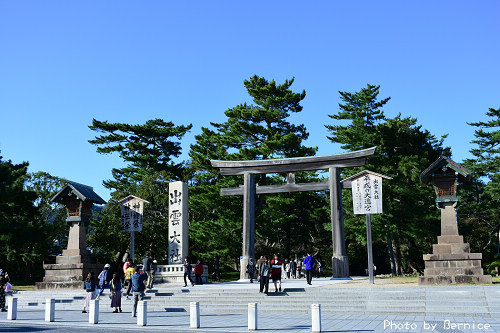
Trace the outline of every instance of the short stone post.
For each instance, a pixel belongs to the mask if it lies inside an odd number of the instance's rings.
[[[90,301],[89,316],[89,324],[98,324],[99,318],[99,300],[98,300],[95,299]]]
[[[138,311],[137,321],[137,325],[140,326],[146,326],[147,324],[147,301],[139,301],[138,303],[138,307],[137,311]]]
[[[312,332],[321,332],[321,305],[319,304],[313,304],[311,305],[312,323]]]
[[[190,305],[190,328],[199,328],[200,326],[200,312],[199,303],[197,302],[191,302]]]
[[[7,303],[8,308],[7,319],[10,320],[16,320],[17,318],[17,298],[11,297],[9,297]]]
[[[45,310],[45,321],[48,322],[53,322],[55,317],[55,299],[49,298],[46,299]]]
[[[257,330],[258,328],[258,321],[257,312],[258,308],[256,303],[248,303],[248,330]]]

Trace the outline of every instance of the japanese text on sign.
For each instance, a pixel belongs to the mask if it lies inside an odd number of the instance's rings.
[[[382,204],[382,178],[371,174],[366,174],[352,180],[352,188],[353,204],[354,214],[372,214],[383,213]]]
[[[131,197],[121,203],[121,230],[124,232],[138,231],[142,231],[143,217],[143,204],[144,202],[135,197]]]

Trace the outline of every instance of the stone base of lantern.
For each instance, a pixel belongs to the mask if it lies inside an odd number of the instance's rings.
[[[418,285],[444,285],[466,283],[491,284],[493,278],[489,275],[484,275],[481,265],[482,253],[470,253],[470,247],[468,243],[463,243],[463,236],[456,235],[438,236],[438,244],[433,244],[433,254],[427,254],[423,256],[425,264],[424,276],[420,276],[418,280]]]
[[[56,264],[44,264],[45,275],[42,282],[36,282],[36,289],[83,289],[83,282],[89,272],[94,272],[96,278],[104,266],[97,264],[94,256],[92,256],[88,250],[69,249],[71,250],[63,250],[63,255],[56,257]]]

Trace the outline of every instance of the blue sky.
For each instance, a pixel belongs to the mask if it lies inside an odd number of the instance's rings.
[[[381,97],[392,96],[385,110],[388,116],[402,115],[417,117],[421,125],[437,136],[449,133],[445,143],[453,148],[454,160],[461,161],[468,157],[474,130],[465,123],[484,119],[488,107],[500,108],[500,27],[498,21],[500,1],[149,1],[0,1],[0,148],[2,156],[15,162],[30,161],[30,171],[43,171],[93,186],[100,195],[109,199],[109,192],[102,187],[102,180],[111,178],[111,169],[123,165],[117,156],[97,154],[88,142],[95,134],[87,128],[93,118],[115,122],[142,123],[149,119],[160,118],[179,124],[193,123],[193,129],[182,142],[184,160],[196,134],[211,121],[223,121],[225,109],[249,100],[242,82],[255,74],[280,82],[295,76],[294,90],[307,92],[303,112],[292,117],[293,122],[305,124],[310,133],[308,144],[319,147],[319,154],[339,153],[340,149],[325,138],[328,134],[323,125],[331,122],[327,115],[338,111],[339,91],[357,91],[368,83],[381,85]]]

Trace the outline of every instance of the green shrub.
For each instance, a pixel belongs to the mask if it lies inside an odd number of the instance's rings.
[[[487,270],[491,275],[496,276],[498,272],[499,270],[500,272],[500,261],[496,261],[489,264]]]

